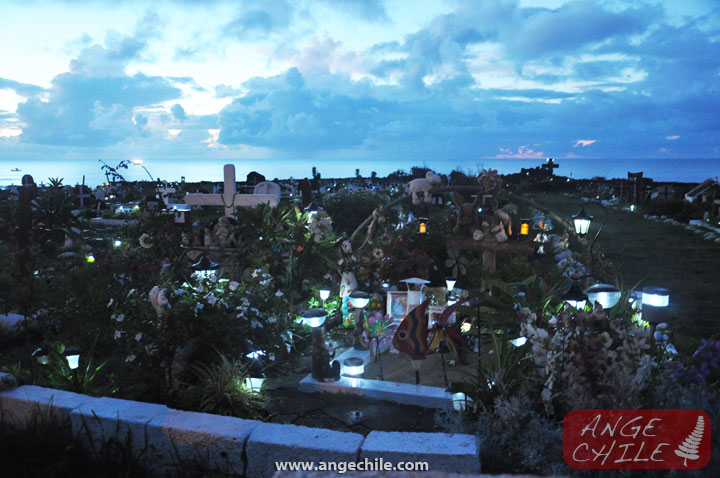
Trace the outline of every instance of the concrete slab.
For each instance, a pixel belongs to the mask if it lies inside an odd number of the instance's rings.
[[[51,418],[60,421],[67,419],[71,411],[89,401],[98,400],[88,396],[70,392],[31,385],[26,385],[0,393],[0,410],[4,418],[17,426],[26,426],[41,417]]]
[[[269,423],[262,423],[253,430],[247,443],[246,452],[248,463],[246,476],[269,478],[276,472],[276,462],[356,462],[364,436],[356,433],[347,433],[324,429]]]
[[[299,390],[306,393],[322,392],[327,393],[356,395],[430,408],[441,408],[453,405],[453,395],[443,388],[376,380],[358,379],[341,376],[340,380],[333,382],[319,382],[309,375],[299,382]]]
[[[480,473],[479,442],[476,436],[461,434],[419,433],[385,432],[372,431],[365,439],[361,447],[360,460],[373,460],[381,458],[386,462],[391,462],[395,464],[402,462],[427,462],[431,471],[443,471],[459,473]]]

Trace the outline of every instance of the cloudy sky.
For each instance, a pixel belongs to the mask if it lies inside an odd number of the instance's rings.
[[[0,156],[6,158],[265,158],[466,159],[516,157],[661,158],[720,157],[720,4],[714,0],[621,1],[503,0],[289,0],[237,1],[3,0],[0,11]]]

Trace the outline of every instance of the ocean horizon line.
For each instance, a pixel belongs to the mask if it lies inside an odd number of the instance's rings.
[[[410,172],[413,167],[428,168],[439,174],[449,174],[456,170],[470,175],[479,173],[484,169],[495,169],[501,174],[520,173],[522,169],[538,167],[546,162],[546,158],[497,158],[466,160],[456,159],[425,160],[421,159],[379,161],[375,159],[286,159],[258,160],[215,158],[203,160],[187,159],[149,158],[143,160],[142,167],[130,164],[128,168],[118,170],[129,181],[164,180],[194,182],[206,181],[219,182],[223,180],[223,164],[235,164],[237,182],[243,181],[249,172],[257,172],[269,179],[300,179],[311,176],[314,167],[322,178],[344,179],[356,177],[356,169],[362,177],[370,177],[374,171],[378,177],[385,177],[396,171]],[[555,175],[577,179],[591,179],[597,177],[605,179],[626,179],[628,173],[644,172],[644,176],[658,182],[697,183],[720,175],[720,158],[626,158],[608,159],[586,158],[555,158]],[[70,159],[38,159],[18,161],[0,159],[0,186],[18,185],[24,174],[31,174],[37,184],[48,182],[49,178],[62,178],[65,185],[84,184],[93,187],[107,181],[106,175],[102,168],[103,163],[115,167],[122,159]]]

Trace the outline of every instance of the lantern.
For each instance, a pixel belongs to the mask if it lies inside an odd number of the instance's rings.
[[[598,301],[605,310],[611,308],[617,304],[620,298],[621,294],[620,290],[613,286],[608,284],[595,284],[587,289],[584,293],[588,296],[588,300],[593,304]]]
[[[588,215],[583,206],[580,211],[576,214],[572,216],[574,223],[576,233],[580,236],[585,236],[588,232],[593,216]]]
[[[427,218],[419,218],[418,221],[418,234],[421,235],[426,235],[428,232],[428,222]]]
[[[530,226],[531,220],[529,219],[521,219],[520,222],[520,229],[519,236],[523,238],[525,238],[529,237],[530,231]]]

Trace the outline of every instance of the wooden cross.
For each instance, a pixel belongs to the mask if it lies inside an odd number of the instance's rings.
[[[500,242],[490,240],[476,241],[471,238],[456,238],[447,240],[447,249],[470,250],[478,250],[483,251],[483,272],[486,274],[493,274],[496,270],[496,253],[500,252],[530,255],[535,254],[535,248],[532,242],[522,242],[518,241]]]
[[[235,167],[231,163],[224,166],[224,185],[222,194],[210,194],[192,193],[185,196],[185,203],[189,205],[208,206],[224,206],[225,210],[225,216],[230,216],[234,215],[234,209],[241,206],[248,207],[254,207],[263,203],[268,203],[271,207],[275,207],[278,203],[277,196],[269,194],[236,194]]]

